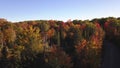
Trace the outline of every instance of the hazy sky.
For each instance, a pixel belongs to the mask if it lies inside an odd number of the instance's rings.
[[[50,20],[50,19],[57,20],[61,20],[65,21],[69,19],[83,19],[81,20],[87,19],[98,18],[111,16],[118,17],[120,16],[120,0],[0,0],[0,18],[5,18],[10,21],[17,21],[30,20],[34,20],[38,19],[37,20],[41,19]]]

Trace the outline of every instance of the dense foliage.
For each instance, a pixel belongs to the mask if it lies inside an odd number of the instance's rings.
[[[119,44],[120,36],[120,19],[118,18],[109,17],[109,18],[94,19],[90,21],[88,20],[83,21],[79,20],[67,21],[67,22],[52,20],[46,21],[48,20],[46,20],[26,21],[13,23],[8,21],[4,19],[0,19],[0,64],[1,68],[100,68],[101,64],[101,56],[102,44],[103,40],[107,40],[112,41],[110,40],[115,40],[114,43]]]

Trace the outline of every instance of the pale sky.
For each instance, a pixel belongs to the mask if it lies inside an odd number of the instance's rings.
[[[0,0],[0,18],[4,18],[8,20],[9,21],[15,22],[16,21],[33,20],[61,20],[65,21],[69,19],[77,19],[81,20],[97,18],[113,16],[114,17],[119,17],[120,15],[120,0]]]

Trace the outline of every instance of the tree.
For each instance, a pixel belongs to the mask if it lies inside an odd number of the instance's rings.
[[[16,32],[15,31],[12,23],[7,23],[9,24],[5,24],[4,27],[1,28],[3,33],[3,36],[4,46],[12,47],[14,44],[15,39],[16,41]]]
[[[51,52],[49,56],[48,57],[48,62],[52,67],[53,68],[72,68],[73,64],[72,65],[71,58],[60,48],[61,47],[53,46],[51,50]]]

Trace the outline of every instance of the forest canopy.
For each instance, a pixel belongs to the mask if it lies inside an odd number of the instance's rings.
[[[74,20],[72,21],[70,20],[66,22],[54,20],[37,20],[29,21],[15,22],[13,23],[4,19],[0,19],[0,64],[1,68],[48,68],[100,68],[101,60],[101,53],[102,45],[104,40],[112,41],[114,43],[119,47],[120,43],[119,41],[120,39],[120,18],[109,17],[107,18],[102,18],[90,20],[83,20],[85,21],[79,20]]]

